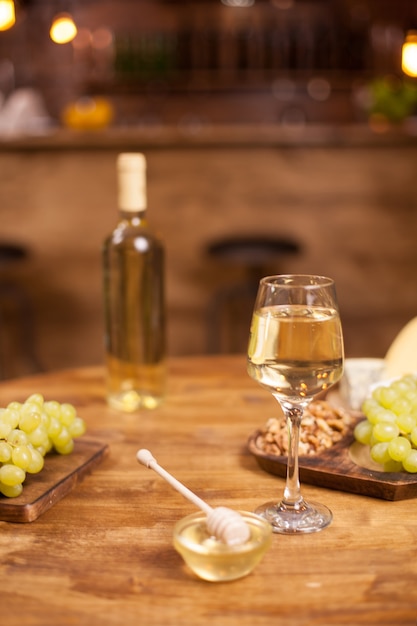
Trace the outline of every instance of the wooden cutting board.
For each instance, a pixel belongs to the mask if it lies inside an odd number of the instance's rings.
[[[28,474],[23,485],[23,491],[21,495],[15,498],[7,498],[0,495],[0,520],[10,522],[31,522],[35,520],[65,496],[89,473],[99,464],[108,452],[108,445],[97,441],[82,438],[76,440],[73,452],[68,455],[59,455],[55,453],[49,453],[45,458],[45,465],[40,473],[32,475]]]
[[[411,474],[404,472],[389,473],[378,470],[376,465],[369,458],[368,448],[355,442],[352,429],[345,437],[331,448],[320,454],[308,457],[299,456],[299,471],[301,483],[309,484],[392,501],[417,497],[417,474]],[[267,454],[255,445],[260,431],[256,431],[249,439],[248,446],[250,451],[255,457],[260,467],[269,473],[282,477],[286,476],[287,457]]]

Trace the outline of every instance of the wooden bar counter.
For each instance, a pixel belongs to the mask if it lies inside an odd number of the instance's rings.
[[[225,626],[359,626],[364,625],[417,626],[417,505],[415,499],[392,502],[303,485],[304,496],[328,504],[335,516],[332,525],[320,533],[302,536],[273,536],[272,547],[251,575],[230,583],[209,583],[193,577],[171,544],[174,522],[196,509],[155,473],[138,464],[135,454],[140,447],[150,448],[159,463],[214,507],[220,504],[251,511],[259,504],[282,494],[283,480],[261,470],[247,449],[247,438],[278,410],[274,399],[247,377],[245,356],[196,357],[171,359],[168,395],[165,404],[155,411],[125,416],[105,406],[102,368],[98,367],[68,370],[3,382],[0,386],[0,407],[39,391],[47,399],[72,402],[88,425],[88,438],[109,444],[108,454],[71,492],[31,523],[0,522],[0,575],[2,599],[0,623],[9,626],[134,626],[204,626],[214,624]]]

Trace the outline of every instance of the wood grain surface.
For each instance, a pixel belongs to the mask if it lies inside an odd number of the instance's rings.
[[[108,444],[110,453],[72,491],[30,524],[0,521],[0,575],[2,598],[0,623],[5,626],[335,626],[417,626],[417,500],[388,501],[305,484],[301,487],[305,496],[330,506],[334,517],[331,526],[319,533],[302,536],[273,536],[272,547],[251,575],[231,583],[208,583],[193,577],[172,545],[172,532],[175,521],[196,509],[153,472],[138,464],[134,455],[140,447],[150,448],[159,463],[212,505],[223,505],[250,511],[264,501],[281,497],[284,479],[263,471],[247,447],[248,436],[278,412],[275,400],[248,377],[244,356],[176,358],[170,362],[168,395],[164,405],[152,412],[124,415],[107,407],[104,400],[103,372],[100,367],[64,371],[0,383],[0,407],[39,391],[48,399],[72,402],[88,425],[88,438]]]

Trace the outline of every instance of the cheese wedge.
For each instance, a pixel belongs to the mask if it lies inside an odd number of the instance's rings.
[[[417,317],[406,324],[406,326],[402,329],[394,340],[387,352],[385,358],[386,366],[385,373],[387,378],[398,377],[411,373],[417,373]]]

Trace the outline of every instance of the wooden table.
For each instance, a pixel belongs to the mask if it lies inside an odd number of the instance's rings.
[[[160,463],[208,502],[247,510],[282,493],[283,480],[263,472],[245,447],[249,435],[278,411],[274,399],[248,378],[244,356],[178,358],[170,362],[169,393],[165,405],[155,411],[126,416],[106,407],[103,397],[103,370],[98,367],[57,372],[0,384],[0,407],[12,400],[23,400],[33,392],[42,392],[46,399],[73,402],[88,424],[88,436],[110,443],[110,454],[72,492],[31,523],[0,522],[0,579],[2,596],[0,623],[9,626],[120,626],[207,626],[215,623],[224,626],[306,626],[417,625],[417,504],[415,500],[391,502],[303,485],[303,493],[328,505],[334,513],[333,525],[319,533],[303,536],[273,536],[273,545],[262,562],[248,577],[229,583],[207,583],[192,576],[171,544],[174,521],[196,509],[156,474],[137,464],[135,453],[141,447],[150,448]]]

